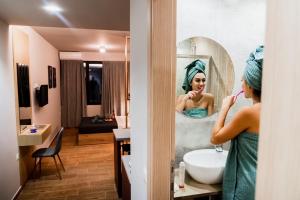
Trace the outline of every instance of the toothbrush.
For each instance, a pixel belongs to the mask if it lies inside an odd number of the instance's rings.
[[[244,91],[242,90],[234,96],[234,102],[235,102],[240,94],[244,93]]]

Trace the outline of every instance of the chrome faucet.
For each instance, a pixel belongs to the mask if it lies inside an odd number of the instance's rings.
[[[223,152],[223,148],[222,144],[218,144],[220,145],[215,145],[215,150],[218,152]]]

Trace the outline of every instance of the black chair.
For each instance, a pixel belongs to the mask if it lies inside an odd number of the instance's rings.
[[[33,172],[33,174],[35,170],[37,165],[36,161],[38,157],[39,159],[39,163],[40,173],[41,175],[41,166],[42,158],[45,157],[52,157],[54,160],[57,171],[60,179],[62,179],[55,157],[57,155],[58,158],[64,171],[65,171],[65,169],[59,155],[59,153],[61,149],[62,141],[62,137],[64,130],[64,128],[62,127],[56,137],[55,144],[55,146],[53,147],[45,148],[41,148],[35,151],[32,155],[35,159],[35,164]]]

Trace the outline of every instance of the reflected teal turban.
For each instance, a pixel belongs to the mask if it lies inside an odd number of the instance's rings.
[[[262,75],[263,60],[264,50],[264,46],[259,46],[255,51],[251,53],[247,61],[246,62],[247,64],[244,73],[244,78],[248,85],[252,88],[256,90],[261,91]]]
[[[186,74],[183,83],[182,87],[185,91],[186,93],[192,89],[191,85],[190,85],[192,81],[194,76],[198,73],[204,73],[205,75],[205,66],[206,64],[202,61],[198,59],[194,61],[187,66],[186,67]]]

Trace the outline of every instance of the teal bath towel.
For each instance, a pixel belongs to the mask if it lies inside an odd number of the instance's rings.
[[[208,116],[208,110],[203,108],[191,108],[193,109],[184,110],[183,113],[184,115],[195,118],[200,118],[198,119]]]
[[[257,157],[258,135],[253,133],[243,132],[231,141],[231,145],[227,159],[226,166],[224,171],[223,184],[223,200],[255,200],[255,189],[256,175]]]

